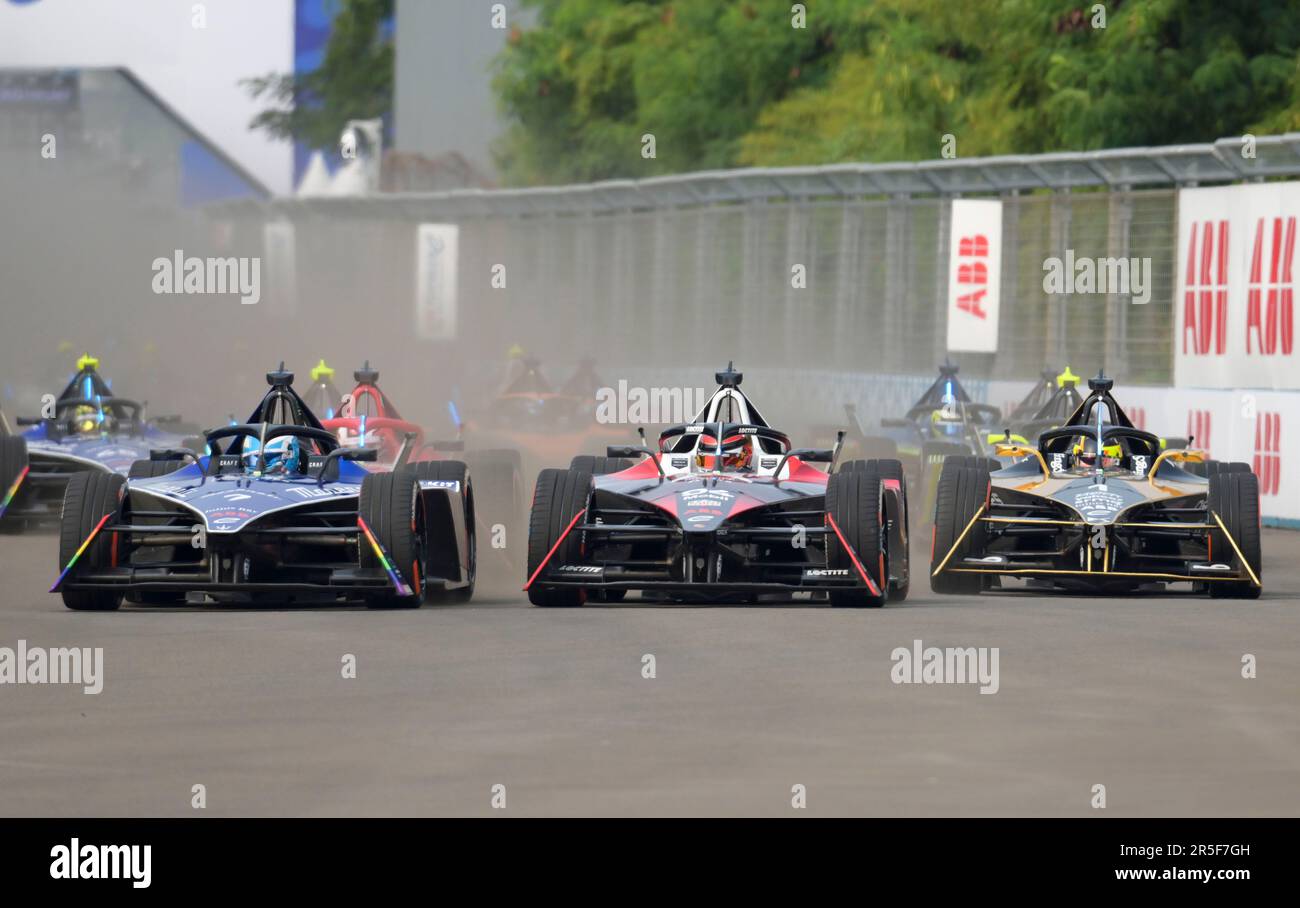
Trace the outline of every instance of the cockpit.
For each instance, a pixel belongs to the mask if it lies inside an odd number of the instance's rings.
[[[660,436],[660,448],[664,453],[662,461],[665,472],[772,474],[779,465],[782,457],[791,447],[788,437],[778,430],[771,428],[756,408],[738,388],[740,374],[728,371],[719,374],[721,386],[692,423],[667,429]]]
[[[1103,423],[1098,426],[1069,426],[1045,432],[1040,438],[1040,450],[1049,469],[1053,474],[1082,476],[1095,475],[1099,470],[1104,474],[1124,473],[1139,476],[1145,475],[1160,454],[1160,440],[1156,435],[1132,427]]]

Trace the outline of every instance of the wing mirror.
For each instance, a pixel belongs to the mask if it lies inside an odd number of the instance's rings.
[[[792,457],[797,457],[804,462],[819,463],[833,463],[835,458],[835,451],[831,449],[792,449],[786,452],[778,463],[772,475],[778,479],[788,460]]]
[[[629,445],[611,445],[606,447],[606,456],[612,458],[633,458],[643,455],[649,456],[656,466],[661,478],[665,475],[661,464],[649,447]]]
[[[150,461],[156,462],[191,459],[199,463],[199,457],[196,452],[188,448],[180,448],[176,449],[154,449],[150,450]]]
[[[833,449],[795,449],[787,453],[786,457],[795,456],[806,462],[823,463],[828,463],[832,462],[834,455]]]
[[[319,482],[338,480],[338,461],[345,460],[352,462],[374,462],[378,460],[379,451],[374,448],[336,448],[325,456],[319,475]]]

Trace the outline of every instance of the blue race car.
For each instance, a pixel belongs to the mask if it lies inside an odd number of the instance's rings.
[[[473,594],[476,566],[473,490],[465,464],[447,460],[410,464],[404,449],[390,468],[366,469],[378,456],[374,449],[341,446],[292,388],[293,376],[282,367],[266,375],[270,389],[245,423],[220,427],[205,433],[205,455],[184,449],[156,450],[126,478],[105,472],[79,473],[69,481],[63,504],[59,558],[63,571],[52,590],[61,592],[66,607],[79,610],[115,610],[125,597],[144,603],[362,600],[371,607],[416,607],[426,600],[465,601]]]
[[[18,419],[16,432],[0,414],[0,517],[7,530],[58,519],[67,484],[73,475],[88,471],[126,475],[135,462],[148,458],[151,449],[181,447],[187,442],[181,435],[161,427],[178,425],[179,417],[146,418],[144,405],[115,395],[97,370],[98,360],[86,354],[77,362],[77,372],[43,417]]]

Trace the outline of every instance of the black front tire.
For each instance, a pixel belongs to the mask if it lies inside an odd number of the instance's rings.
[[[970,523],[988,499],[990,484],[988,472],[978,467],[954,466],[945,469],[941,474],[936,494],[930,581],[932,592],[965,595],[979,594],[983,586],[983,577],[977,573],[951,573],[951,568],[970,555],[977,555],[982,551],[987,534],[983,522]],[[934,571],[946,559],[945,571],[935,575]],[[965,530],[966,534],[954,551],[954,545]]]
[[[581,556],[581,535],[572,532],[560,539],[578,513],[586,507],[592,484],[592,474],[585,471],[546,469],[539,474],[531,507],[528,548],[527,574],[530,579],[551,550],[559,543],[547,566],[580,562]],[[580,587],[548,587],[544,583],[534,582],[528,589],[529,600],[534,606],[551,607],[571,607],[584,605],[587,591]]]
[[[603,475],[620,472],[633,466],[634,462],[627,458],[614,458],[591,455],[578,455],[572,458],[569,469],[573,471],[585,472],[595,475]]]
[[[1260,519],[1258,479],[1247,466],[1246,470],[1234,469],[1210,473],[1208,504],[1209,510],[1218,516],[1255,574],[1262,582]],[[1254,599],[1260,596],[1262,589],[1248,579],[1243,581],[1212,581],[1208,584],[1211,597]],[[1236,551],[1227,537],[1217,526],[1211,517],[1210,522],[1216,526],[1210,533],[1213,560],[1241,564]],[[1237,467],[1239,464],[1225,464],[1220,466]]]
[[[186,464],[186,460],[178,458],[160,461],[148,460],[137,460],[132,463],[127,474],[129,479],[145,479],[158,477],[171,474]]]
[[[0,501],[2,501],[21,472],[29,464],[26,439],[20,436],[0,436]],[[17,521],[20,527],[22,521]]]
[[[64,569],[104,516],[118,511],[126,478],[97,470],[72,474],[65,491],[60,524],[59,569]],[[65,606],[71,610],[110,611],[120,608],[123,596],[119,591],[99,589],[76,590],[64,588],[60,591]],[[112,542],[110,536],[102,532],[81,556],[70,580],[81,572],[93,572],[109,566],[112,560]]]
[[[997,459],[988,457],[968,455],[949,455],[944,459],[943,466],[946,469],[950,467],[969,467],[983,470],[990,473],[1002,469],[1002,465]]]
[[[423,582],[427,572],[427,533],[416,470],[405,467],[391,472],[369,474],[363,480],[359,503],[359,514],[387,552],[402,578],[413,591],[412,596],[400,596],[392,586],[386,592],[369,594],[365,598],[366,606],[373,608],[417,608],[422,603],[424,591]],[[359,563],[362,568],[382,570],[382,565],[364,533],[358,533]]]
[[[826,513],[840,530],[838,535],[832,527],[826,537],[827,566],[832,569],[847,569],[854,578],[859,578],[858,568],[851,554],[840,541],[840,533],[856,555],[858,562],[875,585],[876,593],[866,586],[830,590],[828,596],[832,607],[879,607],[884,605],[888,592],[886,513],[882,477],[876,469],[854,469],[834,474],[828,479],[826,495]]]

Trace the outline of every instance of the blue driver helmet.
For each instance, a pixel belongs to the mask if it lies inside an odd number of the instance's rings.
[[[266,444],[264,472],[268,473],[277,472],[292,472],[298,469],[301,447],[299,440],[292,436],[283,436],[269,440]],[[257,469],[261,448],[258,439],[250,437],[245,439],[243,447],[244,468],[249,471]]]

